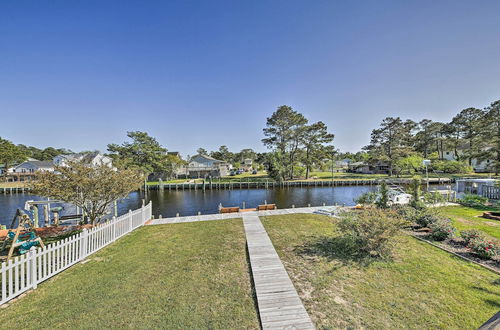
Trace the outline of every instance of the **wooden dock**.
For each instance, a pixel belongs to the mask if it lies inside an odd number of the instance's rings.
[[[388,184],[393,184],[397,185],[410,183],[412,179],[408,178],[392,178],[390,179],[370,179],[348,180],[321,180],[299,181],[286,181],[282,182],[266,181],[226,182],[208,181],[201,183],[168,183],[148,184],[146,188],[152,190],[169,191],[200,190],[222,190],[245,189],[272,189],[276,188],[307,187],[325,187],[348,186],[371,185],[379,185],[383,180]],[[453,179],[447,178],[430,178],[428,183],[435,184],[449,184],[453,182]],[[427,179],[423,179],[424,184]]]
[[[261,325],[263,329],[315,329],[313,324],[274,247],[265,229],[257,215],[250,215],[244,214],[243,219],[251,268],[256,294]]]
[[[180,223],[202,221],[221,220],[230,219],[241,218],[245,216],[263,216],[278,215],[298,213],[313,213],[321,209],[325,208],[325,206],[315,206],[313,207],[309,207],[293,208],[259,211],[242,212],[236,213],[214,214],[199,215],[178,217],[160,218],[151,220],[147,225],[154,225],[165,224]]]

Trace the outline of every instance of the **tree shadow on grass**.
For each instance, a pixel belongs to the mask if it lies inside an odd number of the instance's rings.
[[[329,261],[337,261],[346,264],[356,264],[362,266],[367,266],[376,261],[389,261],[393,260],[389,257],[382,258],[359,249],[353,241],[349,237],[335,236],[336,237],[320,236],[322,237],[317,237],[301,245],[294,248],[294,252],[298,255],[312,257],[321,257],[325,258]]]

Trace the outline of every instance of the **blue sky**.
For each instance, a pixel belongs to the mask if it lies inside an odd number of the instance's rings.
[[[104,149],[109,142],[119,143],[125,140],[126,131],[141,130],[149,132],[171,151],[193,154],[199,146],[212,151],[225,143],[232,151],[248,147],[262,151],[261,138],[266,119],[279,105],[286,104],[305,114],[312,121],[323,120],[336,136],[334,144],[342,150],[355,151],[368,143],[371,130],[386,116],[447,121],[461,109],[471,106],[482,108],[500,97],[500,1],[143,1],[0,1],[0,136],[26,145],[65,147],[75,150]]]

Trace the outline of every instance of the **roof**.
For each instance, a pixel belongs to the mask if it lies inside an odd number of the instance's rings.
[[[207,155],[202,154],[198,154],[194,156],[190,159],[193,159],[197,157],[201,157],[206,159],[208,160],[212,160],[218,162],[223,162],[225,161],[218,160],[214,158]]]
[[[350,163],[349,166],[363,166],[368,165],[363,162],[353,162],[355,163]]]
[[[38,168],[53,168],[54,166],[52,161],[26,161],[16,166],[16,168],[21,166],[25,164],[31,164],[37,167]]]

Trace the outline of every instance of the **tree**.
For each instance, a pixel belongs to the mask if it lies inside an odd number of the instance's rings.
[[[382,181],[381,185],[380,186],[378,197],[375,203],[378,208],[385,209],[389,208],[389,202],[388,189],[387,185],[385,181]]]
[[[108,150],[111,154],[114,160],[114,164],[126,168],[136,168],[141,170],[146,176],[152,173],[163,173],[167,170],[168,164],[168,159],[166,154],[167,150],[158,143],[155,138],[150,136],[145,132],[136,131],[134,132],[127,132],[127,135],[133,142],[125,142],[121,145],[113,144],[108,144]]]
[[[406,157],[400,158],[396,161],[395,166],[397,169],[399,173],[406,174],[413,174],[420,171],[421,170],[423,166],[423,162],[424,158],[423,158],[417,154],[414,153]]]
[[[302,137],[302,143],[304,146],[304,163],[306,166],[306,179],[308,179],[312,165],[316,162],[318,162],[325,158],[329,156],[327,153],[328,149],[326,144],[332,142],[334,138],[333,134],[328,133],[327,127],[322,121],[306,126],[304,133]]]
[[[488,107],[485,110],[485,114],[482,120],[481,134],[482,146],[481,150],[478,155],[478,160],[482,161],[489,160],[493,161],[492,165],[497,176],[500,172],[500,100],[494,102]]]
[[[285,170],[279,172],[283,175],[282,180],[289,178],[293,178],[293,166],[296,159],[296,155],[301,142],[305,130],[305,126],[308,121],[303,115],[295,111],[289,106],[284,105],[279,107],[271,116],[267,118],[266,127],[263,131],[266,138],[262,139],[263,144],[270,149],[276,151],[275,156],[279,158],[275,160],[280,163]]]
[[[387,117],[382,122],[379,128],[372,131],[370,144],[363,149],[369,151],[371,159],[380,161],[387,162],[389,167],[389,175],[392,176],[394,171],[395,162],[400,158],[404,156],[414,148],[410,145],[410,143],[412,136],[412,131],[415,127],[415,123],[408,120],[404,122],[398,117]]]
[[[222,160],[228,163],[232,163],[232,162],[234,158],[234,154],[231,152],[229,150],[227,146],[224,145],[219,147],[218,151],[212,152],[211,151],[210,156],[216,159],[221,160]]]
[[[132,169],[125,169],[117,170],[106,165],[101,165],[93,167],[87,165],[80,162],[69,162],[67,166],[59,166],[55,168],[56,172],[43,171],[38,173],[37,180],[32,183],[32,187],[34,194],[63,201],[78,206],[85,212],[86,216],[85,223],[95,224],[95,222],[106,214],[106,209],[115,201],[127,197],[130,192],[138,189],[142,182],[143,176],[139,171]]]
[[[438,128],[432,120],[427,119],[423,119],[418,123],[418,127],[419,131],[416,134],[414,139],[415,145],[416,150],[422,153],[424,158],[428,158],[428,156],[433,150],[437,151],[434,141],[437,139],[435,130]]]
[[[409,190],[412,197],[410,204],[412,207],[420,209],[425,208],[425,204],[421,201],[421,178],[418,176],[414,176],[416,177],[413,177],[411,182],[409,186]]]
[[[467,143],[467,148],[464,152],[464,156],[468,159],[469,165],[472,165],[472,159],[480,153],[480,145],[479,141],[481,128],[481,122],[484,114],[482,110],[472,107],[463,110],[453,118],[450,124],[455,139],[455,152],[457,157],[458,155],[457,147],[458,149],[460,143]]]
[[[200,147],[200,148],[197,149],[197,153],[201,155],[208,155],[207,149],[206,151],[205,149]]]
[[[257,156],[257,155],[253,149],[247,148],[248,149],[243,149],[236,155],[235,156],[239,159],[237,160],[244,161],[245,159],[249,159],[256,160]]]
[[[10,166],[16,163],[23,162],[27,158],[25,153],[22,150],[22,149],[15,145],[11,141],[4,139],[0,138],[0,164],[4,165],[4,179],[6,180],[7,175],[7,171]]]

